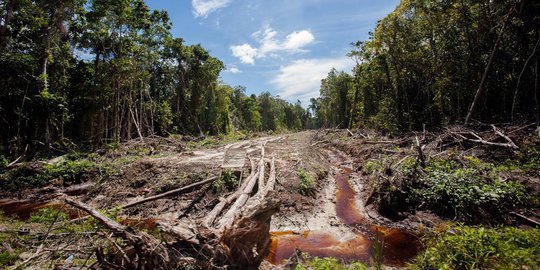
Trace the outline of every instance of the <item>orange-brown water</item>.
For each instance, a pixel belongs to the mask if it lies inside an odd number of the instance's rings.
[[[280,232],[271,232],[272,241],[270,250],[267,260],[274,264],[280,264],[294,255],[296,249],[317,257],[333,257],[347,262],[356,261],[368,262],[380,260],[383,264],[391,266],[402,266],[419,252],[421,248],[421,244],[417,236],[397,229],[366,225],[366,220],[356,204],[356,193],[349,183],[352,172],[352,168],[342,163],[346,158],[340,153],[335,151],[333,155],[339,164],[340,173],[334,176],[337,185],[336,198],[336,214],[344,224],[355,226],[364,226],[367,233],[357,234],[354,238],[343,241],[339,240],[339,235],[332,235],[326,232],[308,231],[298,233],[290,231]]]

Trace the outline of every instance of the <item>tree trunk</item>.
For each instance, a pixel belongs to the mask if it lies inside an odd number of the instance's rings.
[[[465,125],[469,125],[468,124],[471,118],[474,113],[477,106],[480,101],[480,98],[484,91],[484,87],[491,67],[493,63],[494,57],[500,46],[502,38],[511,14],[513,10],[512,7],[506,17],[502,27],[495,44],[492,50],[486,67],[484,72],[479,86],[477,90],[473,101],[471,105],[465,120]]]
[[[514,122],[514,118],[515,108],[517,104],[517,100],[518,96],[519,88],[523,74],[524,74],[529,64],[529,63],[533,58],[536,53],[538,45],[539,45],[540,41],[540,39],[538,39],[532,52],[524,64],[522,69],[518,78],[518,81],[515,89],[514,94],[511,111],[511,120],[512,124]]]
[[[11,20],[13,13],[14,5],[14,1],[12,0],[8,0],[6,10],[7,10],[6,14],[3,19],[3,24],[1,28],[0,29],[0,48],[4,48],[5,44],[7,40],[7,35],[6,31],[9,24]]]
[[[537,127],[540,126],[540,105],[538,95],[538,64],[539,60],[537,57],[535,68],[535,75],[534,88],[534,92],[536,107],[536,117]]]

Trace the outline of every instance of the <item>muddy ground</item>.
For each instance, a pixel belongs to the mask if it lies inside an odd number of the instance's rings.
[[[149,146],[143,143],[135,143],[136,155],[129,151],[103,154],[103,161],[113,168],[114,173],[103,177],[96,175],[74,185],[54,181],[49,186],[16,192],[3,190],[1,194],[0,207],[4,212],[4,216],[15,215],[17,222],[6,218],[1,220],[0,231],[8,235],[19,234],[22,229],[26,235],[41,234],[47,226],[24,221],[38,209],[46,207],[62,208],[70,213],[70,218],[80,220],[85,218],[55,201],[63,192],[98,209],[105,210],[110,209],[220,174],[224,155],[227,149],[238,148],[245,149],[248,157],[259,157],[261,144],[265,143],[267,158],[275,158],[277,173],[276,195],[282,202],[280,212],[273,216],[271,223],[272,244],[266,262],[260,267],[266,269],[279,268],[292,257],[297,249],[315,256],[329,256],[349,261],[373,262],[377,260],[390,267],[401,267],[422,249],[418,236],[421,232],[421,228],[433,226],[443,221],[432,213],[419,211],[397,221],[384,216],[368,203],[373,192],[372,182],[363,168],[367,160],[390,154],[404,157],[417,154],[410,146],[412,136],[392,140],[364,131],[310,131],[249,139],[231,143],[219,143],[210,147],[199,144],[188,147],[178,139],[162,140]],[[117,213],[117,219],[138,229],[154,230],[155,221],[200,220],[224,197],[233,190],[217,190],[211,184],[180,195],[149,202]],[[86,235],[75,237],[71,235],[63,240],[59,238],[33,242],[31,238],[14,243],[20,247],[27,245],[28,250],[20,253],[16,264],[33,265],[38,269],[56,265],[79,270],[83,261],[86,267],[93,261],[92,248],[106,244],[105,240]],[[34,258],[42,243],[63,247],[39,258]],[[302,192],[301,171],[307,172],[315,182],[307,192]],[[382,242],[384,246],[381,259],[377,256],[375,245]],[[243,175],[249,174],[249,163],[246,159]],[[393,141],[389,146],[385,141]]]

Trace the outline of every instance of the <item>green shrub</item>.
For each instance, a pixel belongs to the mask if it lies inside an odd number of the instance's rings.
[[[300,179],[299,193],[305,196],[306,196],[310,194],[314,191],[315,187],[315,182],[312,176],[306,170],[302,169],[298,172]]]
[[[480,222],[490,219],[500,219],[508,210],[535,204],[533,200],[523,185],[510,179],[503,179],[500,168],[491,163],[487,163],[473,157],[466,157],[459,161],[443,159],[432,159],[427,163],[425,169],[420,166],[415,158],[407,158],[400,163],[395,177],[379,177],[374,194],[379,206],[379,211],[389,217],[399,219],[399,212],[422,210],[429,210],[444,217],[473,222]],[[366,170],[373,170],[381,174],[385,166],[378,166],[378,162],[371,162]]]
[[[510,227],[505,227],[489,229],[481,227],[477,227],[457,226],[439,235],[433,237],[427,241],[427,247],[425,251],[416,258],[409,268],[414,270],[429,269],[453,269],[457,270],[474,269],[537,269],[540,262],[540,230],[526,230]]]
[[[18,258],[18,254],[16,253],[11,253],[7,251],[4,251],[0,252],[0,266],[8,266],[13,264]]]
[[[221,178],[220,178],[213,182],[213,187],[215,191],[230,190],[234,190],[239,184],[239,180],[235,173],[231,170],[225,170],[222,174]]]
[[[507,209],[511,209],[525,204],[529,198],[525,189],[521,184],[514,181],[503,181],[495,171],[493,165],[486,163],[474,158],[467,158],[467,162],[464,166],[453,161],[443,160],[434,160],[426,167],[422,173],[413,173],[412,180],[406,182],[405,190],[408,194],[407,202],[412,205],[423,206],[445,216],[456,217],[462,220],[478,219],[482,216],[495,216]]]

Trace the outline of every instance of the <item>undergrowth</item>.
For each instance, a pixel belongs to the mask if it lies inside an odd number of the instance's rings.
[[[458,225],[437,232],[427,240],[427,247],[425,251],[419,255],[408,268],[414,270],[435,269],[448,270],[453,269],[457,270],[480,269],[537,269],[540,264],[540,230],[527,230],[511,227],[504,227],[492,228],[460,226]]]
[[[25,163],[18,167],[0,174],[0,183],[2,183],[2,187],[7,190],[18,190],[24,188],[41,187],[48,184],[53,180],[57,180],[61,183],[79,183],[83,180],[90,177],[98,170],[98,166],[93,162],[87,159],[70,160],[68,159],[55,165],[34,163]]]
[[[379,196],[381,210],[386,212],[401,211],[430,210],[444,217],[473,222],[500,218],[505,211],[533,203],[530,196],[524,186],[517,182],[510,179],[505,179],[500,175],[506,168],[482,161],[473,157],[465,157],[464,159],[454,160],[432,158],[423,169],[414,158],[405,159],[398,168],[396,172],[388,172],[388,166],[374,162],[368,164],[366,169],[369,173],[378,171],[381,181],[376,192]],[[397,176],[391,175],[397,172]]]

